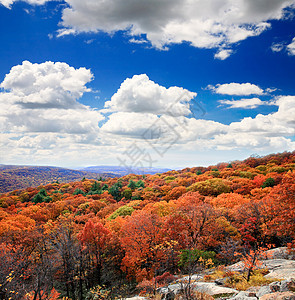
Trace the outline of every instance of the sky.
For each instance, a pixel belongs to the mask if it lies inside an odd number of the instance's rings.
[[[39,0],[0,0],[0,164],[37,165],[48,165],[74,168],[95,165],[118,165],[128,167],[167,167],[173,169],[197,166],[206,166],[218,163],[244,159],[252,155],[260,155],[295,150],[295,0],[101,0],[71,0],[61,1]]]

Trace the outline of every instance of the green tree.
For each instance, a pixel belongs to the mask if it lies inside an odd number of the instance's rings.
[[[130,180],[128,186],[127,187],[131,189],[133,191],[137,188],[137,184],[132,180]]]
[[[272,178],[270,177],[266,179],[262,185],[262,188],[269,187],[273,187],[275,184],[275,180]]]
[[[43,188],[41,189],[40,190],[35,196],[34,196],[32,201],[35,203],[39,203],[43,202],[43,200],[47,195],[47,193],[45,189]]]
[[[85,192],[82,190],[78,188],[74,191],[73,195],[77,195],[82,194],[80,195],[85,195]]]
[[[121,181],[119,181],[117,182],[108,189],[109,193],[113,196],[116,201],[120,201],[122,197],[121,195],[121,191],[122,185]]]
[[[92,184],[91,189],[91,191],[96,191],[100,190],[101,186],[99,182],[97,181],[96,181]]]
[[[122,206],[115,211],[109,218],[111,220],[117,218],[119,216],[124,216],[131,215],[134,210],[134,208],[126,205],[124,206]]]
[[[130,200],[132,196],[132,190],[130,189],[126,189],[125,191],[124,189],[123,196],[124,197],[126,198],[124,199]]]
[[[104,184],[102,188],[100,189],[103,191],[109,190],[107,189],[109,188],[107,184]]]
[[[139,182],[138,180],[136,184],[137,188],[144,188],[145,186],[144,182],[141,180],[139,180]]]

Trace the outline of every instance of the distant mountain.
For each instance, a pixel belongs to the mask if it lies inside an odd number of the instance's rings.
[[[142,175],[143,174],[150,174],[163,173],[171,170],[172,169],[164,168],[154,168],[152,167],[148,168],[132,167],[112,166],[91,166],[78,170],[89,172],[102,174],[109,175],[112,177],[112,175],[120,176],[124,176],[130,174]]]
[[[95,179],[100,176],[104,178],[109,177],[115,177],[115,175],[109,174],[104,174],[97,172],[93,172],[93,173],[85,171],[46,166],[30,166],[8,165],[0,165],[0,193],[3,193],[18,189],[23,189],[28,187],[32,187],[46,184],[58,181],[59,182],[70,182],[80,180],[84,177],[91,179]]]

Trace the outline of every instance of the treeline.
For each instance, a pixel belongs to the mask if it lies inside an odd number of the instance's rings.
[[[22,189],[30,187],[36,187],[54,182],[70,182],[80,180],[84,177],[91,179],[96,179],[101,176],[105,178],[108,177],[114,177],[109,175],[107,176],[89,172],[60,168],[54,167],[32,166],[18,166],[0,165],[0,193],[4,193],[18,189]]]
[[[257,253],[262,249],[281,246],[294,247],[295,233],[295,153],[284,153],[265,157],[252,157],[242,162],[225,163],[205,168],[187,168],[183,170],[145,176],[132,175],[104,180],[87,179],[69,183],[54,183],[0,195],[0,299],[57,299],[64,297],[71,299],[113,299],[126,296],[136,289],[146,289],[151,285],[160,285],[172,279],[176,275],[186,271],[193,256],[195,267],[204,268],[219,264],[228,264]]]

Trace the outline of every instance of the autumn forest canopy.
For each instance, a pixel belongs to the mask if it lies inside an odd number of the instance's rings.
[[[136,175],[132,174],[117,178],[84,179],[68,183],[54,183],[0,194],[0,299],[58,299],[64,297],[71,299],[113,299],[127,296],[134,292],[139,293],[150,281],[159,285],[176,275],[186,273],[188,256],[210,258],[210,263],[215,266],[232,264],[242,258],[236,254],[249,253],[262,247],[273,248],[282,246],[293,247],[295,242],[295,152],[285,152],[263,157],[250,157],[246,160],[220,164],[208,167],[196,167],[150,175]]]

